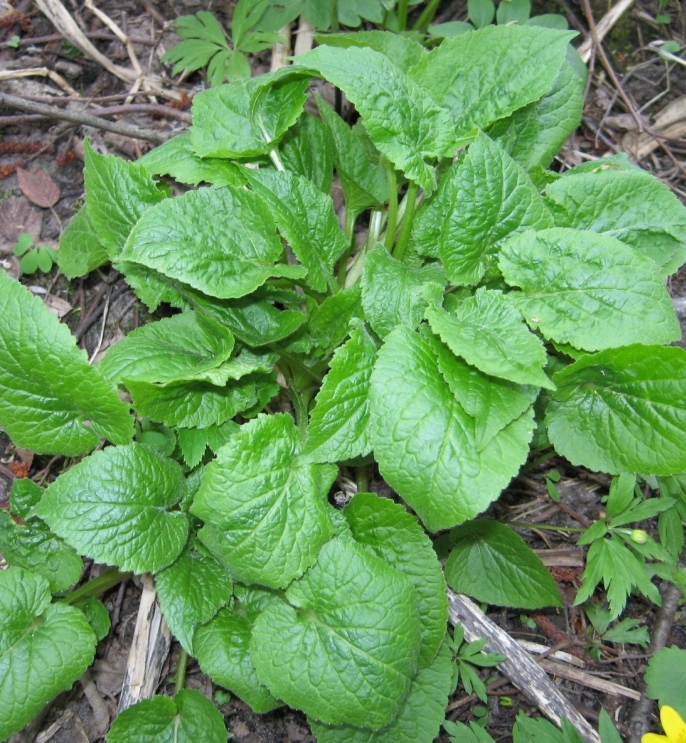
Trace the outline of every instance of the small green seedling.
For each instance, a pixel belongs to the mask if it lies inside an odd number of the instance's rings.
[[[14,247],[13,251],[16,256],[21,258],[20,263],[20,269],[23,274],[32,274],[39,270],[45,273],[49,272],[57,261],[57,251],[49,246],[36,244],[31,236],[27,233],[22,233],[19,237]]]

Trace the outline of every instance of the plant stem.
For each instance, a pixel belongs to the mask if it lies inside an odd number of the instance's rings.
[[[567,533],[582,533],[586,532],[586,529],[582,527],[566,527],[553,525],[537,524],[532,524],[524,522],[510,521],[506,521],[505,524],[511,526],[536,530],[536,529],[540,530],[555,531]]]
[[[339,260],[337,279],[339,287],[343,287],[345,283],[347,267],[347,263],[354,247],[354,230],[357,214],[349,209],[346,211],[345,230],[345,234],[348,247]]]
[[[176,696],[179,692],[183,690],[185,684],[185,680],[188,658],[187,652],[182,648],[180,648],[175,679],[175,683],[174,696]]]
[[[275,166],[278,171],[285,171],[286,169],[276,149],[272,148],[269,152],[270,157]]]
[[[304,442],[307,434],[308,416],[308,405],[310,397],[310,393],[300,393],[289,380],[287,390],[293,404],[296,422],[302,444]]]
[[[422,33],[426,33],[430,24],[434,17],[440,3],[440,0],[431,0],[424,9],[413,26],[413,30],[418,31]]]
[[[397,178],[395,170],[385,157],[384,164],[387,176],[389,191],[389,195],[388,218],[385,242],[385,246],[390,252],[393,248],[397,226],[398,213]]]
[[[363,465],[355,468],[357,491],[358,493],[363,492],[368,492],[369,488],[369,473],[367,465]]]
[[[323,377],[316,373],[297,359],[281,349],[277,344],[267,344],[268,348],[276,353],[294,368],[308,376],[316,382],[321,383]]]
[[[393,255],[397,260],[402,261],[409,241],[419,188],[418,184],[410,181],[407,194],[407,208],[403,218],[400,234],[394,250]]]
[[[405,31],[407,26],[408,4],[408,0],[399,0],[398,5],[397,15],[398,21],[399,31]]]
[[[519,474],[523,475],[529,472],[534,469],[539,465],[547,461],[556,456],[556,452],[551,449],[535,459],[522,468]]]
[[[122,573],[116,568],[110,568],[99,576],[73,591],[61,599],[61,602],[67,604],[73,604],[85,598],[92,597],[98,597],[111,588],[117,585],[132,575],[130,572]]]

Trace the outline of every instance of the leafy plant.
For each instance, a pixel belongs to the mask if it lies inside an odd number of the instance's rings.
[[[585,541],[629,555],[641,576],[617,582],[606,562],[590,560],[581,599],[608,577],[611,611],[617,612],[632,585],[652,597],[644,567],[660,547],[627,525],[674,506],[669,495],[643,501],[633,495],[634,472],[666,479],[686,471],[686,352],[670,344],[681,332],[663,279],[686,258],[686,212],[667,187],[619,157],[586,164],[561,175],[548,169],[558,148],[580,120],[584,82],[565,31],[519,25],[489,26],[443,42],[430,52],[410,37],[374,32],[339,34],[279,72],[208,89],[193,98],[193,128],[132,164],[84,147],[86,201],[63,235],[57,261],[67,277],[80,276],[110,260],[152,312],[165,305],[165,316],[129,333],[91,367],[66,327],[20,284],[0,273],[0,421],[17,446],[80,459],[45,488],[14,486],[9,508],[48,545],[113,566],[103,579],[65,594],[77,569],[50,585],[40,555],[26,546],[9,557],[0,600],[21,622],[0,624],[0,662],[12,671],[0,689],[0,738],[20,728],[50,698],[87,668],[98,636],[80,602],[121,581],[122,571],[154,574],[162,610],[174,635],[213,680],[263,713],[285,703],[305,711],[319,742],[429,743],[438,733],[453,678],[444,574],[429,533],[454,529],[447,576],[453,585],[487,601],[525,607],[559,604],[559,594],[539,558],[506,526],[480,516],[526,463],[533,439],[574,463],[619,476],[604,519],[590,530]],[[182,672],[174,699],[153,699],[119,717],[109,740],[203,727],[223,738],[207,703],[183,690]],[[360,116],[352,128],[320,100],[318,118],[304,111],[308,85],[317,76],[341,88]],[[340,511],[328,497],[341,472],[356,479],[359,493]],[[40,681],[29,696],[19,667],[41,651]],[[390,499],[366,492],[376,469],[399,497]],[[346,202],[342,229],[330,193],[335,168]],[[459,643],[462,679],[480,655]],[[175,198],[160,176],[190,187]],[[81,650],[66,662],[59,649],[77,644]],[[155,720],[152,733],[141,734],[140,716]],[[356,239],[357,221],[368,229],[363,244]]]
[[[487,700],[486,689],[484,682],[472,666],[488,668],[493,667],[507,658],[497,653],[487,653],[482,651],[488,639],[486,638],[467,643],[464,639],[464,628],[460,625],[456,625],[452,639],[448,638],[448,643],[455,662],[455,676],[453,684],[453,692],[460,682],[468,695],[474,693],[484,704]]]
[[[16,256],[21,258],[19,266],[20,270],[23,274],[32,274],[39,270],[45,273],[49,272],[57,261],[57,251],[53,248],[48,246],[35,244],[32,237],[27,233],[22,233],[15,244],[13,251]]]
[[[677,711],[686,720],[686,651],[675,646],[660,649],[650,660],[646,676],[647,688],[646,693],[648,697],[658,700],[660,706],[668,705]]]

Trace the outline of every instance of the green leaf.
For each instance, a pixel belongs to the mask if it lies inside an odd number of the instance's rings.
[[[107,609],[101,601],[91,596],[77,603],[77,608],[83,612],[88,622],[97,638],[98,642],[106,637],[109,633],[111,626],[111,621],[109,613]]]
[[[402,262],[392,257],[383,245],[377,244],[365,257],[361,283],[362,289],[362,306],[369,323],[377,334],[383,338],[398,325],[404,325],[413,330],[420,324],[430,299],[441,301],[446,281],[442,269],[433,263],[418,269],[412,269]]]
[[[154,572],[173,562],[185,545],[189,527],[187,515],[170,509],[182,498],[185,487],[182,469],[176,462],[156,454],[146,446],[134,443],[123,447],[111,447],[93,454],[66,471],[48,487],[36,511],[55,533],[81,553],[97,561],[117,566],[123,571]]]
[[[646,695],[653,699],[657,699],[660,706],[669,705],[686,720],[686,650],[675,646],[660,649],[649,661],[645,677],[647,685]]]
[[[280,143],[279,152],[282,161],[287,169],[310,180],[319,190],[326,194],[330,194],[333,175],[334,146],[329,131],[322,121],[307,113],[303,113],[296,123],[286,134]]]
[[[22,274],[29,275],[34,273],[39,267],[39,255],[37,250],[33,249],[23,255],[19,264],[19,269]]]
[[[496,261],[498,245],[510,235],[529,228],[538,230],[553,226],[552,217],[529,177],[496,143],[481,133],[470,147],[465,158],[453,165],[441,182],[437,192],[418,213],[412,231],[413,244],[418,252],[440,258],[452,284],[476,285]]]
[[[107,736],[107,743],[196,743],[201,740],[205,743],[226,743],[227,737],[223,716],[211,701],[200,692],[194,689],[182,689],[173,698],[168,696],[155,696],[132,705],[120,713],[114,721]]]
[[[84,176],[87,199],[88,218],[97,235],[99,241],[106,250],[111,260],[115,259],[121,251],[133,227],[146,210],[166,198],[167,192],[158,186],[142,165],[124,160],[114,156],[98,154],[86,140],[84,144],[85,163]]]
[[[53,534],[36,518],[23,525],[17,524],[6,510],[0,510],[0,552],[10,565],[27,569],[44,577],[50,582],[50,590],[55,593],[65,591],[79,580],[83,567],[81,558],[74,550]]]
[[[501,0],[498,7],[497,14],[497,20],[498,24],[503,25],[513,23],[523,23],[528,20],[531,10],[531,4],[530,0]]]
[[[652,259],[661,268],[661,275],[665,276],[676,270],[686,258],[686,210],[668,186],[645,171],[635,170],[624,171],[602,170],[598,172],[577,174],[573,171],[547,187],[546,196],[557,226],[589,230],[614,237],[633,247],[638,252]]]
[[[389,196],[387,176],[383,168],[376,162],[371,162],[362,144],[349,127],[321,98],[316,98],[320,115],[330,134],[334,149],[334,161],[345,197],[346,207],[352,214],[357,214],[370,207],[374,207],[385,203]]]
[[[427,191],[432,191],[436,184],[433,166],[425,162],[447,155],[454,144],[448,113],[421,91],[418,86],[383,54],[367,47],[342,49],[322,46],[298,58],[298,65],[303,68],[316,70],[320,75],[341,89],[356,107],[374,144],[408,179],[416,182]],[[395,91],[390,97],[388,91]]]
[[[13,252],[15,256],[19,257],[22,256],[34,247],[34,243],[33,239],[29,233],[23,232],[18,238],[15,244]]]
[[[83,613],[74,607],[50,603],[50,589],[46,579],[22,568],[12,568],[0,572],[0,739],[5,740],[31,720],[46,704],[61,692],[68,689],[85,671],[94,659],[96,638]]]
[[[197,185],[205,181],[217,187],[229,185],[238,187],[243,184],[244,180],[240,170],[235,164],[223,159],[198,157],[193,151],[190,134],[187,132],[176,136],[147,153],[136,162],[145,168],[150,175],[169,175],[179,182],[192,185]]]
[[[315,565],[286,591],[285,598],[271,603],[257,619],[253,631],[251,650],[258,676],[276,696],[315,719],[328,724],[345,723],[377,730],[395,719],[406,696],[416,669],[420,642],[420,627],[415,594],[407,578],[367,551],[349,542],[333,539],[322,547]]]
[[[425,667],[432,663],[445,637],[448,610],[445,579],[431,542],[415,518],[400,505],[370,493],[357,493],[343,512],[355,540],[367,548],[394,568],[408,577],[416,592],[422,626],[422,643],[419,659],[420,666]]]
[[[364,316],[361,304],[361,293],[359,283],[340,291],[336,294],[328,297],[317,307],[313,311],[308,322],[308,331],[320,347],[327,352],[331,352],[344,341],[349,332],[351,320],[355,318],[362,320]]]
[[[532,413],[525,413],[497,433],[480,452],[477,445],[476,423],[456,399],[442,376],[430,344],[405,327],[398,327],[389,335],[380,351],[371,381],[372,443],[381,472],[386,480],[416,512],[430,531],[448,528],[475,516],[497,497],[526,459],[532,428]]]
[[[683,432],[686,425],[686,353],[680,348],[635,345],[585,356],[553,377],[558,389],[553,395],[546,412],[546,423],[550,439],[558,452],[575,464],[606,473],[636,472],[660,475],[676,474],[686,471],[686,452],[683,445]]]
[[[617,731],[609,715],[603,707],[601,710],[599,717],[599,731],[601,739],[601,743],[622,743],[621,737]]]
[[[467,6],[468,18],[474,25],[478,29],[485,27],[492,23],[495,17],[496,9],[493,0],[468,0]]]
[[[509,295],[532,328],[539,328],[544,337],[588,351],[593,351],[647,341],[657,344],[668,343],[681,337],[680,327],[670,298],[658,269],[653,262],[614,238],[593,232],[562,228],[555,228],[534,233],[528,232],[513,236],[501,248],[499,265],[507,283],[523,290]]]
[[[627,618],[617,623],[603,634],[603,640],[615,643],[619,643],[638,644],[645,648],[650,643],[650,638],[647,626],[639,626],[642,620]]]
[[[431,743],[438,734],[444,717],[452,680],[453,662],[447,643],[444,643],[430,666],[420,669],[413,679],[407,696],[395,720],[389,725],[375,733],[350,726],[326,726],[314,720],[308,720],[318,743]]]
[[[196,496],[191,510],[197,516],[220,530],[225,553],[222,562],[228,565],[235,578],[246,583],[257,583],[276,588],[283,588],[300,575],[313,563],[321,546],[332,536],[333,527],[326,511],[326,497],[337,470],[329,465],[308,464],[301,459],[299,436],[291,415],[281,414],[259,417],[241,428],[218,453],[216,461],[207,466],[201,488]]]
[[[128,380],[165,383],[185,379],[202,371],[214,369],[227,360],[233,350],[234,342],[232,334],[219,323],[191,312],[185,312],[138,328],[110,348],[96,367],[106,379],[113,382]]]
[[[189,654],[193,654],[193,634],[197,625],[207,623],[222,606],[228,603],[232,594],[232,582],[225,569],[211,557],[192,547],[188,546],[175,561],[156,575],[155,582],[161,609],[170,629],[182,646]]]
[[[368,398],[371,373],[376,359],[376,346],[362,326],[352,331],[349,341],[337,349],[331,362],[330,369],[318,393],[312,413],[303,450],[304,460],[314,462],[336,462],[367,454],[372,450],[369,435],[369,403]]]
[[[269,75],[263,75],[258,78],[242,80],[200,92],[194,97],[192,113],[193,125],[190,131],[191,142],[195,154],[202,158],[214,157],[223,158],[249,158],[268,153],[302,113],[309,81],[307,77],[292,77],[284,81]]]
[[[458,138],[469,135],[539,99],[550,89],[564,61],[567,44],[577,34],[540,28],[519,26],[488,27],[446,40],[411,71],[411,77],[429,92],[438,103],[450,111]]]
[[[275,219],[278,230],[291,247],[298,260],[306,267],[308,283],[315,291],[324,292],[328,289],[334,293],[338,290],[332,275],[334,264],[347,247],[346,239],[339,226],[331,197],[323,193],[306,178],[285,171],[281,172],[262,169],[257,171],[247,170],[246,176],[253,189],[262,199]]]
[[[151,209],[141,218],[131,234],[121,256],[122,260],[140,264],[160,272],[171,279],[183,282],[209,295],[220,298],[233,298],[247,295],[273,276],[299,277],[303,275],[304,268],[277,263],[284,251],[268,208],[255,194],[228,186],[221,189],[203,188],[166,201]]]
[[[126,444],[133,436],[133,418],[129,415],[128,406],[120,400],[114,388],[89,366],[85,352],[77,348],[75,340],[68,330],[45,306],[41,300],[4,272],[0,272],[0,409],[0,422],[16,445],[41,454],[62,454],[75,457],[92,449],[102,437],[119,444]]]
[[[434,305],[427,310],[426,316],[432,329],[449,347],[453,352],[484,373],[518,383],[554,388],[552,383],[543,371],[547,358],[545,348],[539,338],[529,331],[518,312],[510,302],[508,297],[499,291],[480,288],[474,296],[465,299],[452,314]]]
[[[19,478],[14,481],[10,494],[10,511],[26,522],[34,516],[33,510],[41,500],[44,490],[30,479],[26,478]]]
[[[318,43],[340,48],[361,47],[368,47],[381,53],[406,73],[423,59],[427,53],[425,49],[419,42],[412,38],[387,31],[374,30],[370,31],[360,31],[353,33],[333,33],[316,36],[315,39]]]
[[[60,270],[70,279],[85,275],[107,262],[109,258],[108,252],[99,240],[97,234],[89,216],[87,207],[83,205],[70,221],[60,237],[57,261]]]
[[[234,609],[224,608],[208,623],[198,628],[194,637],[193,646],[202,670],[217,684],[230,690],[244,701],[248,703],[254,712],[262,714],[282,705],[259,680],[253,664],[250,647],[252,621]]]
[[[455,528],[451,533],[451,538],[457,542],[446,563],[446,580],[455,591],[474,597],[479,602],[526,609],[536,609],[548,606],[562,606],[563,602],[554,580],[539,558],[516,533],[497,521],[483,519],[470,522]]]

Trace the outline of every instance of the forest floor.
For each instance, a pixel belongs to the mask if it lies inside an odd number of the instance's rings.
[[[134,52],[145,73],[162,77],[168,95],[130,94],[131,85],[83,54],[28,0],[0,1],[0,91],[54,108],[54,115],[39,115],[0,104],[0,268],[19,278],[19,260],[12,252],[19,235],[27,232],[37,244],[57,247],[60,235],[83,199],[83,141],[86,136],[97,150],[135,160],[152,147],[147,140],[59,119],[60,110],[92,113],[107,122],[138,127],[166,136],[184,131],[189,125],[191,96],[204,85],[200,73],[179,82],[168,79],[169,70],[159,59],[177,40],[172,22],[178,16],[209,8],[226,24],[234,3],[203,0],[103,0],[96,5],[132,39]],[[609,1],[548,0],[534,4],[534,12],[560,12],[589,44],[591,69],[582,124],[568,140],[554,167],[562,170],[607,153],[625,152],[669,186],[686,204],[686,67],[683,58],[666,59],[657,52],[662,41],[675,40],[683,51],[686,40],[686,6],[678,0],[640,0],[626,4],[604,39],[600,20],[612,6]],[[602,704],[612,715],[627,741],[632,740],[628,727],[641,694],[649,651],[637,645],[605,643],[595,638],[582,611],[572,605],[583,569],[583,552],[566,536],[528,530],[520,532],[547,562],[567,601],[564,609],[537,613],[503,610],[489,616],[514,638],[576,653],[583,658],[575,678],[553,677],[569,700],[594,725]],[[130,579],[103,597],[112,619],[112,631],[99,645],[94,669],[68,692],[63,694],[33,723],[12,738],[12,743],[94,743],[102,741],[116,710],[140,599],[140,586]],[[93,358],[146,319],[146,311],[117,272],[108,267],[71,283],[54,268],[48,273],[39,272],[21,278],[71,328],[82,348]],[[514,480],[492,513],[507,520],[585,527],[599,516],[610,479],[588,473],[557,459]],[[241,743],[306,743],[314,740],[303,715],[284,708],[260,716],[229,695],[215,697],[217,689],[191,660],[186,683],[218,701],[232,739]],[[489,731],[497,741],[509,741],[516,712],[536,713],[514,686],[493,669],[484,674],[489,693],[485,706],[460,686],[448,706],[447,718],[466,722],[487,716]],[[13,478],[29,476],[39,483],[50,482],[64,466],[63,457],[38,457],[13,447],[0,430],[0,507],[5,507]],[[638,598],[631,598],[624,616],[641,620],[652,638],[659,634],[661,643],[686,648],[686,611],[666,612]],[[102,55],[118,67],[130,68],[131,60],[123,43],[83,3],[65,2],[73,18]],[[668,281],[686,336],[686,269]],[[466,19],[466,0],[441,3],[439,21]],[[551,500],[543,473],[553,465],[560,474],[560,503]],[[158,688],[169,691],[179,649],[173,644]],[[644,707],[638,721],[656,728],[655,706]],[[270,50],[252,60],[256,73],[269,69]],[[102,566],[91,565],[83,579],[96,577]],[[585,653],[594,642],[599,660]]]

